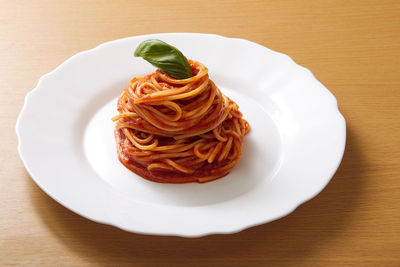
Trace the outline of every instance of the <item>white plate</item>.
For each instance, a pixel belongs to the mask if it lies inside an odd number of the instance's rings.
[[[338,109],[336,99],[323,85],[316,80],[310,71],[298,65],[289,57],[249,41],[206,34],[173,33],[138,36],[105,43],[93,49],[79,53],[69,59],[52,72],[42,77],[36,88],[27,95],[16,126],[19,143],[18,150],[23,163],[33,179],[47,194],[69,209],[91,220],[112,225],[128,231],[147,234],[174,235],[192,237],[215,233],[233,233],[252,226],[268,222],[286,215],[321,191],[332,177],[341,161],[345,145],[345,121]],[[189,58],[200,61],[208,67],[210,76],[223,92],[239,104],[241,110],[251,126],[251,132],[245,138],[242,157],[239,163],[229,175],[212,183],[174,185],[149,182],[128,171],[117,159],[113,133],[114,123],[109,119],[116,114],[116,99],[132,77],[154,72],[154,67],[140,58],[133,58],[133,51],[142,40],[157,37],[177,47]]]

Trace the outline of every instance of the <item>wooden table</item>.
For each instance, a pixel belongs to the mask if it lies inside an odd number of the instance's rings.
[[[336,266],[347,265],[370,266],[400,266],[400,2],[379,0],[355,1],[344,0],[264,1],[260,0],[230,1],[157,1],[151,0],[129,1],[1,1],[0,16],[0,132],[1,136],[0,175],[0,265],[76,265],[199,266],[262,266],[273,265]],[[34,88],[39,78],[79,51],[92,48],[103,42],[124,37],[157,32],[204,32],[248,39],[289,55],[298,63],[312,70],[315,75],[337,97],[340,109],[347,121],[347,145],[343,161],[335,176],[323,192],[285,218],[231,235],[214,235],[196,239],[139,235],[121,231],[113,227],[94,223],[75,214],[58,204],[39,189],[29,177],[17,154],[17,143],[14,127],[26,93]]]

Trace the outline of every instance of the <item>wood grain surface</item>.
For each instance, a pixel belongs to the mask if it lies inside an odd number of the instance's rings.
[[[149,0],[127,1],[28,1],[0,1],[0,134],[1,138],[0,151],[0,265],[53,266],[154,266],[286,266],[400,266],[400,12],[400,2],[381,0],[331,0],[267,1],[260,0],[226,1],[167,1]],[[171,237],[148,236],[124,232],[113,227],[94,223],[75,214],[58,204],[39,189],[29,177],[17,154],[17,141],[14,130],[16,119],[28,91],[35,87],[39,78],[79,51],[90,49],[106,41],[124,37],[159,32],[193,32],[212,33],[248,39],[289,55],[298,63],[312,70],[316,76],[337,98],[340,109],[347,121],[347,145],[342,164],[329,185],[315,198],[301,206],[285,218],[231,235],[215,235],[194,239]]]

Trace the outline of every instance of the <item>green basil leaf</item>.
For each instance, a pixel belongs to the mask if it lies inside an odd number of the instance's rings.
[[[187,58],[176,48],[160,40],[156,39],[148,39],[139,44],[134,53],[134,57],[141,57],[150,63],[157,68],[163,71],[172,77],[178,79],[185,79],[189,78],[193,76],[192,71],[188,62]]]

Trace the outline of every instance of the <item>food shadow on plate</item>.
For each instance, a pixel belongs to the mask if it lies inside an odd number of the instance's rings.
[[[81,115],[74,126],[75,130],[76,138],[73,139],[81,143],[83,136],[83,132],[94,115],[96,113],[100,110],[100,108],[113,99],[117,98],[119,96],[126,86],[126,82],[130,78],[122,79],[118,81],[111,85],[109,85],[103,88],[99,88],[99,93],[94,97],[90,99],[90,104],[89,102],[81,113]],[[115,107],[115,116],[117,113],[117,107]]]
[[[337,172],[329,184],[318,196],[302,205],[291,214],[278,220],[229,235],[211,235],[199,238],[186,238],[166,236],[153,236],[129,233],[108,225],[99,224],[86,219],[66,209],[53,200],[37,187],[32,180],[27,178],[30,188],[33,209],[43,221],[50,231],[62,241],[70,250],[94,263],[110,263],[117,259],[138,264],[157,264],[168,263],[173,266],[183,262],[197,264],[206,258],[208,263],[222,263],[220,258],[224,258],[223,264],[237,264],[241,262],[249,265],[256,264],[263,260],[267,260],[271,263],[282,263],[286,265],[296,265],[302,262],[308,262],[313,253],[317,248],[335,238],[349,226],[353,214],[359,210],[360,200],[366,196],[363,192],[363,187],[365,171],[364,166],[365,159],[360,148],[357,136],[352,130],[350,125],[347,131],[347,145],[342,163]]]

